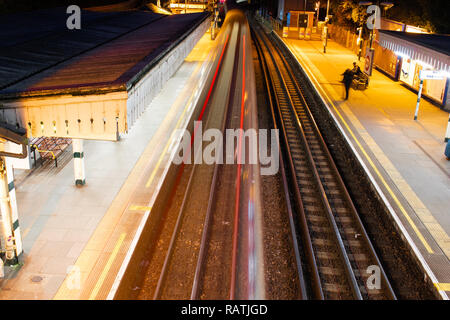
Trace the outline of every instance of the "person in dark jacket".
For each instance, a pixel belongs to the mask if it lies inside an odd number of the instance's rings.
[[[362,73],[361,69],[360,68],[355,61],[354,63],[353,61],[353,67],[352,71],[355,76],[357,76],[361,73]]]
[[[444,153],[448,161],[449,159],[450,161],[450,139],[449,139],[446,145],[445,151]]]
[[[342,75],[343,75],[343,79],[342,81],[344,84],[346,93],[345,100],[347,100],[349,95],[349,91],[353,78],[354,75],[352,71],[353,70],[347,69],[346,70]]]

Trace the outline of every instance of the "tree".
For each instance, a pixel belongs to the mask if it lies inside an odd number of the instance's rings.
[[[450,33],[450,1],[446,0],[396,0],[394,7],[390,10],[389,15],[392,19],[416,26],[425,28],[433,32],[446,34]]]
[[[393,20],[419,27],[425,28],[432,32],[450,34],[450,0],[390,0],[395,5],[387,11],[387,17]],[[365,22],[367,18],[366,10],[366,6],[359,6],[359,0],[332,0],[332,8],[334,15],[334,21],[340,25],[350,28],[357,28],[361,21]],[[376,4],[376,0],[371,1]]]
[[[333,14],[333,21],[337,24],[348,28],[356,32],[357,28],[363,26],[363,38],[367,38],[369,34],[369,31],[366,26],[366,22],[369,15],[366,12],[367,7],[359,5],[359,0],[349,0],[339,1],[335,0],[337,1],[333,1],[331,6]]]

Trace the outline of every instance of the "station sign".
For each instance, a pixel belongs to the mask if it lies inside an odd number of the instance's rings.
[[[324,26],[322,30],[321,38],[322,38],[323,45],[326,46],[327,44],[327,35],[328,33],[327,26]]]
[[[419,76],[420,80],[440,80],[444,79],[444,74],[443,76],[442,72],[434,70],[421,70]]]
[[[185,9],[183,8],[192,9],[206,9],[206,4],[191,4],[175,3],[171,3],[170,6],[170,8],[178,8]]]
[[[374,50],[367,47],[366,50],[365,56],[365,60],[364,73],[370,76],[372,75],[373,61],[374,54]]]

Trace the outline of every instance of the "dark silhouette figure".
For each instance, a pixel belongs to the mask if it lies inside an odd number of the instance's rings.
[[[345,100],[347,100],[349,95],[349,91],[353,78],[354,74],[351,69],[346,69],[346,71],[341,75],[343,75],[343,79],[342,81],[344,84],[346,93]]]
[[[352,71],[355,76],[357,76],[362,73],[362,72],[360,68],[355,61],[354,63],[353,61],[353,67]]]

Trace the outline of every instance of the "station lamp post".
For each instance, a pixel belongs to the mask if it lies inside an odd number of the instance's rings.
[[[319,17],[320,5],[320,1],[321,0],[317,1],[315,5],[315,9],[317,16],[316,26],[318,25]]]
[[[389,2],[383,2],[379,5],[383,6],[385,14],[384,15],[386,19],[387,16],[387,10],[393,7],[394,5],[393,3]]]
[[[376,26],[376,17],[378,13],[379,12],[375,11],[374,19],[373,21],[373,25],[371,29],[370,40],[370,47],[369,47],[372,51],[373,47],[373,44],[374,30]],[[370,1],[360,1],[359,4],[361,6],[371,6],[373,3]]]
[[[377,1],[377,5],[373,6],[373,1],[360,1],[359,4],[361,6],[367,6],[369,7],[367,11],[368,13],[371,8],[375,7],[375,12],[372,11],[373,15],[372,25],[367,24],[368,28],[371,29],[370,41],[369,48],[369,52],[366,52],[366,64],[364,68],[365,73],[370,76],[372,75],[372,71],[374,55],[373,41],[375,35],[374,31],[377,26],[380,22],[376,19],[381,19],[379,9],[380,9],[380,5],[387,9],[388,9],[394,5],[389,2],[381,2]],[[362,34],[362,25],[359,33]]]
[[[327,25],[329,20],[329,8],[330,0],[328,0],[327,3],[327,9],[326,13],[324,29],[323,33],[322,33],[324,38],[323,41],[324,47],[323,52],[326,53],[327,42],[328,34],[328,29]]]
[[[380,4],[378,0],[376,10],[374,13],[373,27],[371,28],[370,45],[370,49],[373,49],[373,43],[374,35],[374,31],[376,27],[378,14],[379,14],[378,11],[380,5],[384,8],[385,12],[390,8],[394,6],[394,4],[390,2],[381,2]],[[359,4],[361,6],[370,6],[374,3],[371,1],[360,1]]]

